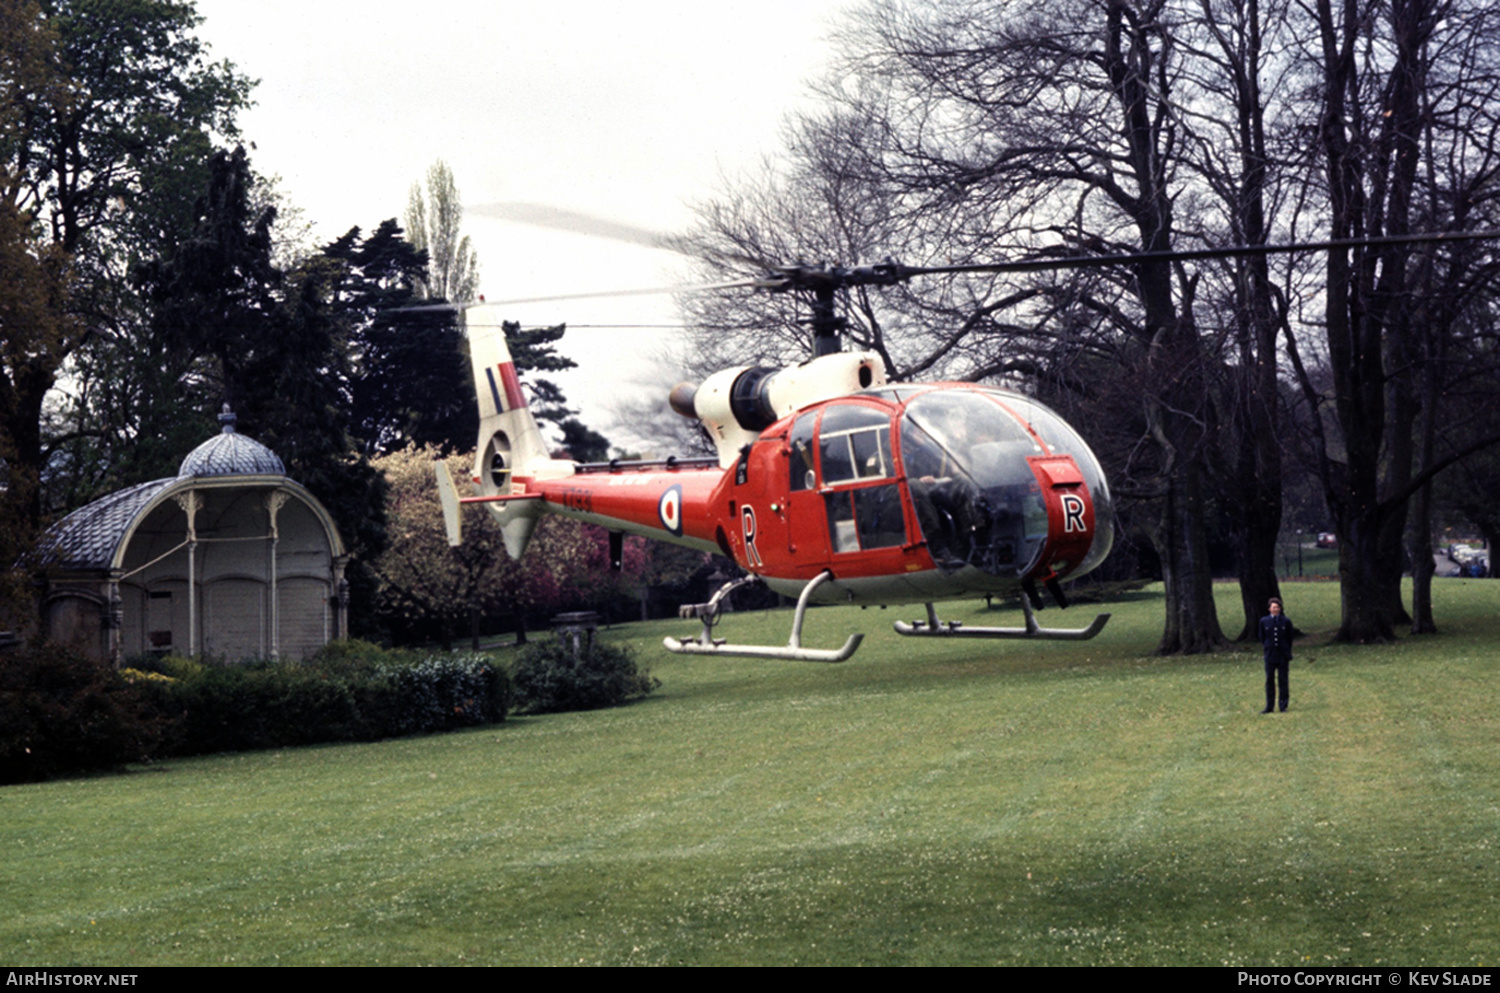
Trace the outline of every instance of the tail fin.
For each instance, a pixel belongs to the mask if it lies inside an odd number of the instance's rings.
[[[501,318],[495,307],[483,305],[466,309],[465,319],[480,416],[473,480],[483,496],[514,495],[523,491],[516,478],[556,478],[573,474],[572,462],[551,459],[543,436],[529,408],[504,337]],[[508,553],[514,558],[522,555],[544,507],[540,500],[519,500],[486,504],[502,528]]]

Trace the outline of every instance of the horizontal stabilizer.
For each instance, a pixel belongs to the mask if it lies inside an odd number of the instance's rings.
[[[462,523],[460,513],[459,499],[455,485],[445,461],[439,459],[434,461],[439,497],[443,513],[448,542],[453,548],[462,545]]]

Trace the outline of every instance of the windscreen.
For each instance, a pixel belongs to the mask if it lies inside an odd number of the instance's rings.
[[[1023,577],[1031,570],[1048,536],[1048,519],[1040,487],[1026,457],[1046,454],[1023,426],[985,393],[968,390],[940,390],[919,395],[909,403],[901,419],[900,436],[902,459],[916,515],[929,549],[938,567],[948,572],[969,564],[991,575]]]

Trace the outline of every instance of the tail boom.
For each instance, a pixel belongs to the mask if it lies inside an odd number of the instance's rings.
[[[505,337],[499,313],[492,305],[468,308],[465,316],[480,422],[473,474],[476,496],[459,499],[438,473],[451,544],[462,539],[456,521],[462,504],[481,502],[501,526],[509,555],[520,557],[543,513],[553,513],[612,529],[678,543],[708,551],[724,549],[708,509],[724,474],[717,468],[659,463],[587,466],[583,472],[573,461],[553,459],[524,395]]]
[[[523,496],[540,498],[541,510],[606,528],[683,545],[710,552],[722,552],[711,508],[725,475],[715,468],[706,470],[593,472],[552,479],[519,478],[514,481]]]

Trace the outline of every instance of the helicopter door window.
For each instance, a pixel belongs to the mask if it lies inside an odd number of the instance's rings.
[[[854,518],[853,505],[847,490],[827,494],[826,499],[830,542],[834,553],[846,553],[859,551],[858,534]]]
[[[853,456],[853,463],[856,475],[861,478],[879,478],[891,475],[890,466],[890,430],[888,425],[877,429],[852,432],[848,437]]]
[[[790,488],[794,491],[816,489],[816,478],[814,468],[813,441],[817,412],[811,412],[798,417],[794,423],[789,437],[790,451]]]
[[[895,483],[829,492],[825,497],[828,516],[830,541],[835,553],[845,553],[900,546],[906,543],[905,521],[899,489]]]
[[[906,542],[905,521],[900,494],[897,485],[887,484],[878,486],[857,489],[852,492],[861,547],[865,549],[902,546]]]
[[[828,486],[868,479],[884,478],[893,475],[890,439],[890,415],[886,410],[858,404],[831,405],[825,409],[819,434],[819,445],[823,485]]]

